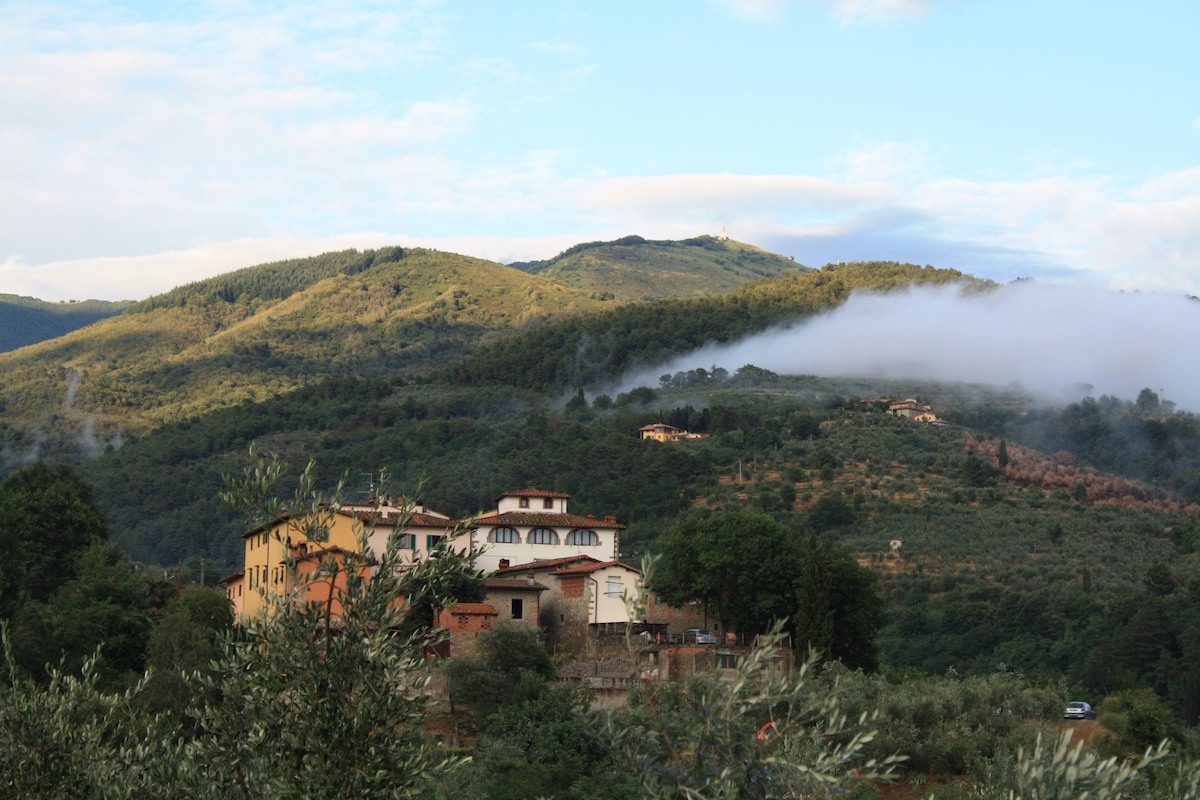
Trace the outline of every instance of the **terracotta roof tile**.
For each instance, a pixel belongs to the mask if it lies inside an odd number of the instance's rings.
[[[530,590],[543,591],[548,590],[548,587],[536,581],[532,582],[524,578],[489,577],[484,579],[484,585],[486,589]]]
[[[551,559],[544,559],[496,569],[496,576],[518,572],[526,572],[533,570],[553,569],[562,565],[579,561],[587,561],[601,564],[597,558],[583,554]]]
[[[527,489],[505,492],[498,496],[497,500],[507,497],[545,497],[563,499],[570,499],[571,495],[566,493],[550,491],[532,488]]]
[[[527,512],[492,513],[474,520],[474,526],[492,525],[546,527],[562,527],[596,529],[624,529],[626,526],[613,520],[602,520],[591,517],[570,514]]]
[[[641,571],[638,569],[619,561],[603,562],[567,567],[553,571],[551,574],[555,575],[578,574],[582,574],[592,572],[612,566],[619,566],[636,573],[640,575]]]

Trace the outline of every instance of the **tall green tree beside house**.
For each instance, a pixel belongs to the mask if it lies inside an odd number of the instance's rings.
[[[693,514],[680,518],[662,541],[663,567],[652,583],[654,590],[670,602],[680,605],[695,599],[705,600],[710,613],[719,619],[724,629],[746,634],[765,633],[775,621],[790,618],[795,607],[795,584],[799,559],[799,538],[795,532],[766,514],[749,511],[737,511],[721,514]]]
[[[874,574],[856,562],[851,551],[833,546],[815,536],[804,536],[767,515],[746,510],[720,514],[696,514],[681,518],[662,540],[664,566],[653,582],[654,591],[676,605],[702,598],[725,629],[742,634],[765,633],[776,621],[784,621],[800,655],[811,649],[855,667],[874,669],[879,665],[875,637],[887,619]]]

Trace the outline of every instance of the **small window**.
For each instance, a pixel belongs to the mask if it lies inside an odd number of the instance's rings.
[[[599,538],[594,530],[578,529],[569,533],[566,542],[567,545],[594,546],[599,544]]]
[[[736,669],[738,665],[738,654],[718,653],[718,664],[720,668],[731,669]]]
[[[619,576],[608,576],[606,583],[606,587],[605,594],[611,598],[620,597],[622,593],[623,588],[621,584],[621,580]]]
[[[490,532],[487,539],[489,543],[519,543],[520,539],[518,532],[514,529],[509,527],[496,527]]]
[[[553,498],[544,498],[543,503],[543,509],[553,509]]]
[[[519,501],[519,506],[522,508],[530,508],[529,498],[525,497],[521,497]]]
[[[519,598],[513,598],[511,601],[511,619],[523,619],[523,599]]]
[[[426,548],[429,552],[443,547],[445,543],[445,537],[441,535],[427,535],[426,540]]]
[[[401,533],[396,535],[396,545],[397,549],[416,550],[416,535],[411,533]]]
[[[529,533],[528,540],[529,544],[550,545],[555,545],[559,544],[559,539],[558,535],[554,530],[546,528],[536,528]]]

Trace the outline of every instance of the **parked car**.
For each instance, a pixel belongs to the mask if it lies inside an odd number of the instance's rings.
[[[714,631],[706,629],[687,629],[683,635],[683,643],[709,644],[717,644],[717,638]]]
[[[1087,702],[1077,701],[1072,701],[1067,705],[1063,715],[1065,719],[1095,719],[1095,711]]]

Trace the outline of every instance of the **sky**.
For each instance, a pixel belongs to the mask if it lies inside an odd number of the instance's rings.
[[[268,261],[391,244],[428,247],[505,262],[550,258],[573,244],[631,235],[671,240],[720,233],[811,265],[880,258],[953,268],[984,278],[1200,296],[1200,62],[1194,53],[1200,3],[1015,0],[645,0],[512,2],[407,0],[326,4],[240,2],[0,2],[0,292],[47,299],[140,299],[188,282]]]

